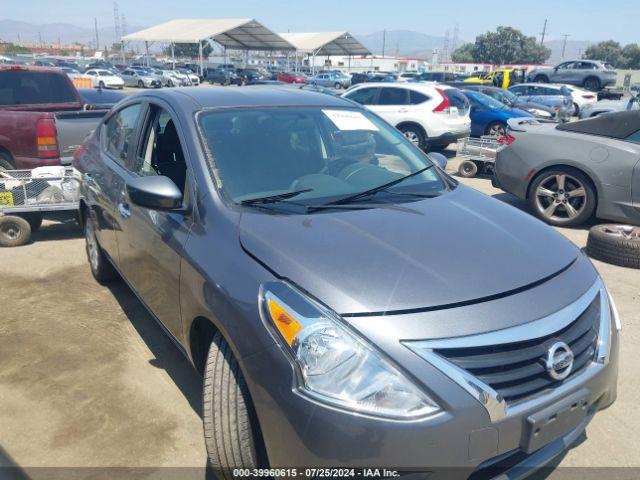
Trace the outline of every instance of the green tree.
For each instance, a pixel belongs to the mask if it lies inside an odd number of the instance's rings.
[[[467,63],[471,63],[475,61],[474,55],[475,53],[475,45],[472,43],[465,43],[454,51],[452,52],[451,56],[452,62]]]
[[[615,67],[619,67],[621,65],[623,58],[623,51],[620,43],[611,40],[600,42],[587,48],[582,58],[603,61],[610,63]]]
[[[197,43],[175,43],[174,46],[174,52],[176,57],[198,58],[199,54],[199,49]],[[205,58],[209,56],[213,50],[213,46],[207,41],[202,42],[203,46],[203,55]],[[170,45],[164,49],[164,54],[170,56],[171,54],[171,47]]]
[[[8,43],[5,47],[4,52],[10,54],[31,53],[31,49],[18,45],[12,43]]]
[[[511,27],[499,26],[495,32],[488,32],[477,37],[476,38],[474,49],[474,61],[495,64],[531,63],[536,64],[543,63],[548,59],[551,54],[550,50],[542,45],[538,44],[535,37],[528,37],[518,30]]]
[[[640,69],[640,46],[637,44],[627,44],[622,50],[622,63],[621,67],[629,69]]]

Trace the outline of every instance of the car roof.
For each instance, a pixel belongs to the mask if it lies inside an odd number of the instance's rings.
[[[185,97],[196,103],[200,108],[249,106],[256,107],[287,106],[343,107],[361,107],[350,100],[313,91],[307,91],[297,88],[266,85],[257,85],[234,89],[223,87],[200,88],[192,87],[177,89],[169,89],[139,94],[164,98],[169,97],[179,102],[184,101]]]
[[[443,90],[447,89],[456,88],[445,84],[426,82],[365,82],[367,83],[358,84],[355,88],[370,87],[392,87],[416,90],[418,91],[425,90],[432,91],[435,87]]]

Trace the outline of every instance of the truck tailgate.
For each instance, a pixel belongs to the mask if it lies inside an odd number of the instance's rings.
[[[86,137],[95,129],[108,110],[91,110],[85,111],[56,112],[55,116],[60,154],[60,160],[63,165],[71,163],[74,152],[83,142]]]

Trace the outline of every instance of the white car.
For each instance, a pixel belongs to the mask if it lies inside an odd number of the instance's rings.
[[[571,85],[565,85],[570,92],[573,100],[573,115],[578,116],[585,105],[597,103],[598,99],[596,93],[582,88]]]
[[[188,79],[191,85],[195,86],[199,85],[200,81],[199,76],[195,73],[188,69],[185,69],[181,68],[176,70],[178,71],[178,72],[186,76]]]
[[[113,88],[122,89],[124,86],[124,82],[122,78],[116,75],[112,72],[108,70],[102,69],[90,69],[83,74],[92,78],[92,86],[102,88]]]
[[[345,92],[343,96],[364,106],[378,115],[402,132],[411,142],[424,150],[432,147],[443,148],[461,138],[469,136],[471,126],[469,101],[465,95],[458,89],[443,84],[407,83],[397,82],[385,83],[367,83],[359,84]]]

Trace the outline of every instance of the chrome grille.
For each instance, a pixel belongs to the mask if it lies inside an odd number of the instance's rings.
[[[601,304],[599,294],[575,320],[565,327],[549,335],[531,340],[487,346],[460,348],[437,348],[433,351],[458,367],[465,370],[482,382],[494,389],[509,404],[514,404],[551,389],[567,381],[585,369],[594,358],[597,348]],[[557,341],[565,342],[572,350],[574,357],[573,367],[568,377],[559,381],[552,379],[546,370],[546,359],[549,348]]]

